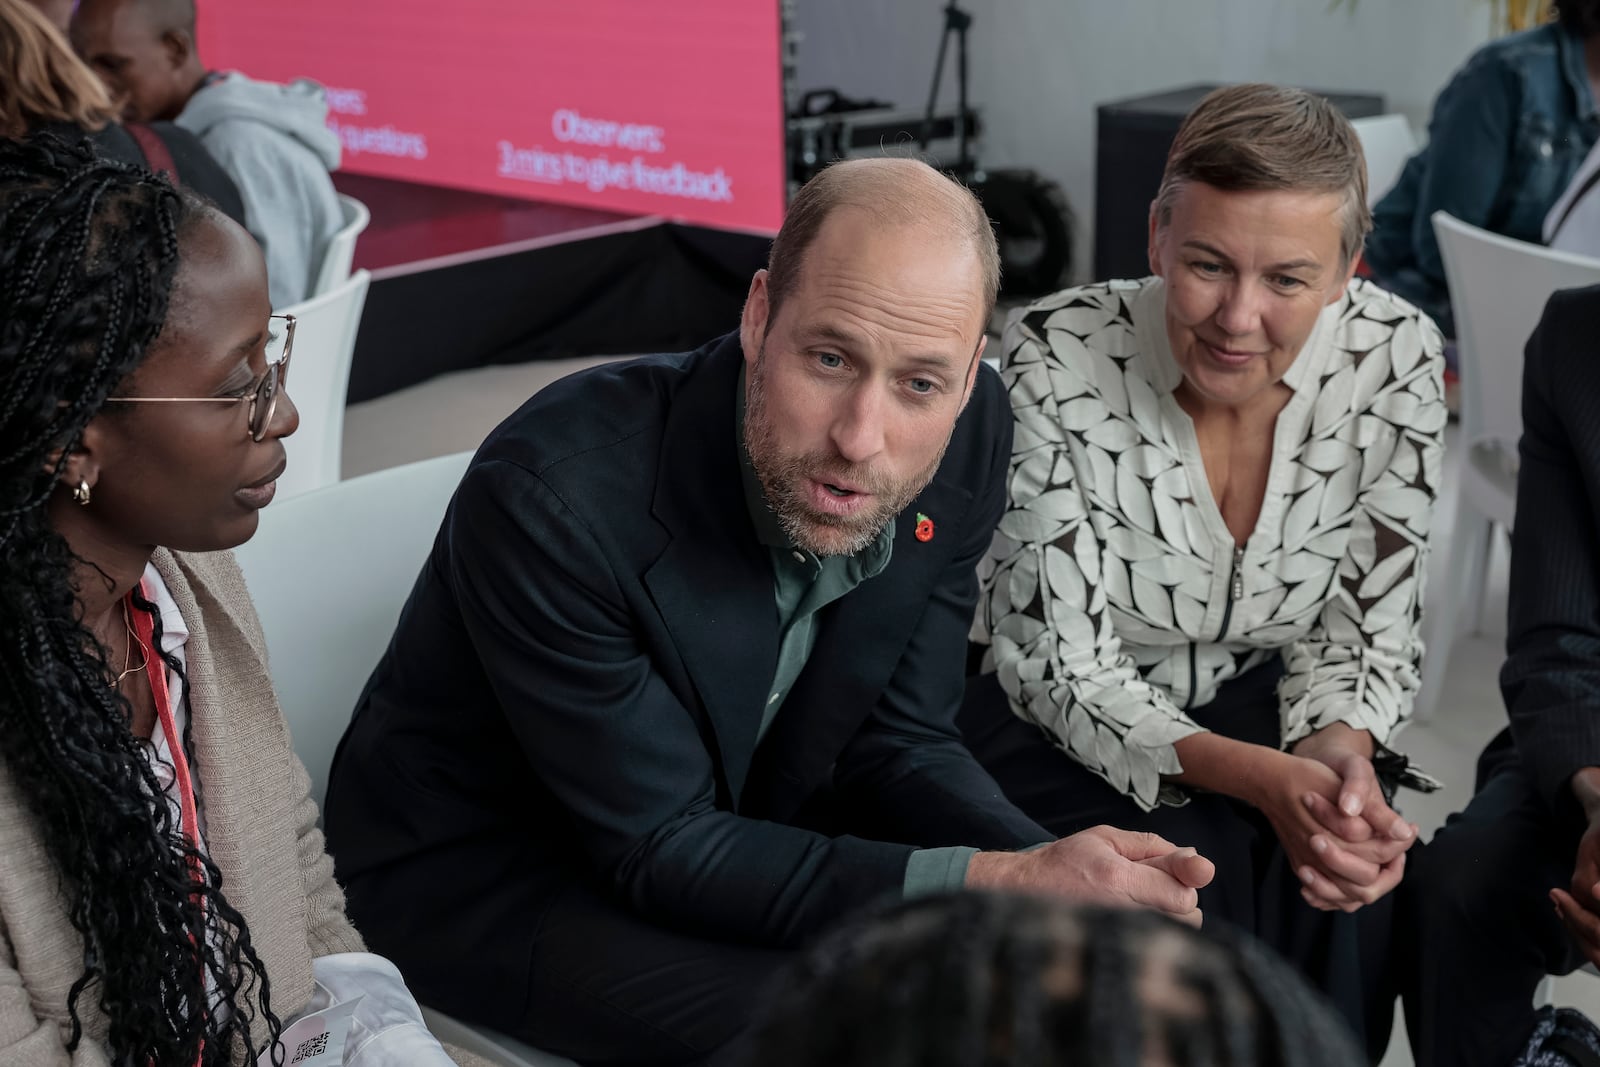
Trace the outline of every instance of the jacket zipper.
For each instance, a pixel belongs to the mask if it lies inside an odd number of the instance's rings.
[[[1224,614],[1216,641],[1221,642],[1225,637],[1229,629],[1234,602],[1243,600],[1243,583],[1242,566],[1245,548],[1236,545],[1233,552],[1229,583],[1229,596],[1225,603]],[[1197,655],[1198,642],[1189,642],[1189,685],[1184,710],[1193,709],[1198,680]]]
[[[1197,642],[1189,642],[1189,681],[1188,690],[1184,707],[1185,711],[1193,709],[1198,682],[1197,661]]]
[[[1243,599],[1243,581],[1242,566],[1245,549],[1241,546],[1235,546],[1233,554],[1229,583],[1229,597],[1226,602],[1222,622],[1216,641],[1221,642],[1228,633],[1234,603]]]

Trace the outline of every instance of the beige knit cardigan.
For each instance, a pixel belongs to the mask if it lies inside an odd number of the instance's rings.
[[[191,630],[185,653],[197,777],[203,786],[207,849],[222,875],[225,895],[245,920],[270,980],[272,1007],[281,1019],[299,1013],[313,992],[312,958],[365,948],[348,919],[311,799],[307,773],[295,755],[268,676],[264,638],[239,569],[230,553],[178,554],[159,549],[152,560]],[[105,1067],[107,1024],[91,988],[78,1002],[86,1034],[73,1053],[65,1049],[71,1029],[66,996],[83,969],[83,942],[69,922],[61,883],[33,817],[0,759],[0,1063],[12,1067]],[[458,1063],[483,1063],[474,1057],[458,1055]]]

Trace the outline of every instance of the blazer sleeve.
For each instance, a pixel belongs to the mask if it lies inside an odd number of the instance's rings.
[[[563,808],[582,854],[573,857],[637,912],[665,922],[762,944],[794,945],[851,910],[887,893],[899,893],[912,847],[820,834],[738,815],[718,805],[714,765],[700,721],[669,687],[640,641],[622,587],[597,534],[536,474],[508,461],[480,461],[468,470],[445,522],[447,575],[472,643],[529,765],[529,771]]]
[[[1320,515],[1352,514],[1349,538],[1324,607],[1306,635],[1285,648],[1280,714],[1283,743],[1287,746],[1337,721],[1367,732],[1383,745],[1410,714],[1420,682],[1422,604],[1434,509],[1439,491],[1447,414],[1443,392],[1442,337],[1426,318],[1414,315],[1390,336],[1386,383],[1330,442],[1344,449],[1349,477],[1332,476],[1320,497]]]
[[[1597,520],[1599,458],[1592,429],[1600,415],[1600,380],[1593,362],[1593,323],[1600,312],[1600,288],[1554,294],[1527,345],[1522,398],[1523,425],[1510,576],[1507,653],[1500,681],[1517,750],[1546,801],[1557,808],[1567,802],[1569,778],[1579,769],[1600,765],[1600,524]],[[1592,444],[1589,449],[1575,447],[1580,435]]]
[[[1092,505],[1080,483],[1067,425],[1076,425],[1079,407],[1094,408],[1093,421],[1105,419],[1105,408],[1091,395],[1057,396],[1058,363],[1046,342],[1020,320],[1008,332],[1006,376],[1016,427],[1008,476],[1010,501],[992,545],[993,566],[984,585],[982,626],[992,643],[992,660],[1015,713],[1042,728],[1056,746],[1148,811],[1163,803],[1182,803],[1182,789],[1163,786],[1162,776],[1182,772],[1175,742],[1203,730],[1160,689],[1144,679],[1113,627],[1102,576],[1103,551],[1091,519]]]
[[[1015,850],[1055,838],[1014,806],[967,749],[955,721],[965,683],[966,643],[978,596],[977,564],[985,553],[1006,503],[1005,475],[1012,439],[1009,409],[997,377],[985,366],[979,375],[972,402],[988,432],[986,461],[973,463],[981,477],[963,529],[961,547],[940,578],[880,700],[861,729],[841,754],[835,769],[835,784],[849,793],[852,815],[864,832],[891,840],[934,846],[960,845]]]
[[[0,1062],[11,1067],[108,1067],[108,1059],[100,1044],[87,1036],[83,1036],[74,1052],[67,1051],[62,1028],[56,1022],[37,1018],[32,1008],[29,994],[18,971],[9,939],[0,930]]]

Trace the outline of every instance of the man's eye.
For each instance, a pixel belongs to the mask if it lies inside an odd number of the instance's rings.
[[[824,367],[830,369],[837,369],[843,366],[843,360],[840,356],[830,353],[823,353],[818,356],[819,363]]]
[[[910,385],[913,392],[920,394],[930,394],[936,390],[936,384],[929,380],[920,378],[910,380]]]

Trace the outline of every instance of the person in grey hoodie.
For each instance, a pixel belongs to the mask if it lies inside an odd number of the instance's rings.
[[[71,42],[123,106],[124,118],[147,122],[167,119],[194,133],[237,184],[245,207],[246,226],[265,251],[272,305],[279,309],[307,298],[331,236],[341,227],[341,209],[329,174],[340,163],[340,142],[326,126],[327,105],[320,85],[304,79],[287,85],[252,80],[242,74],[207,71],[196,46],[194,0],[80,0],[71,20]]]

